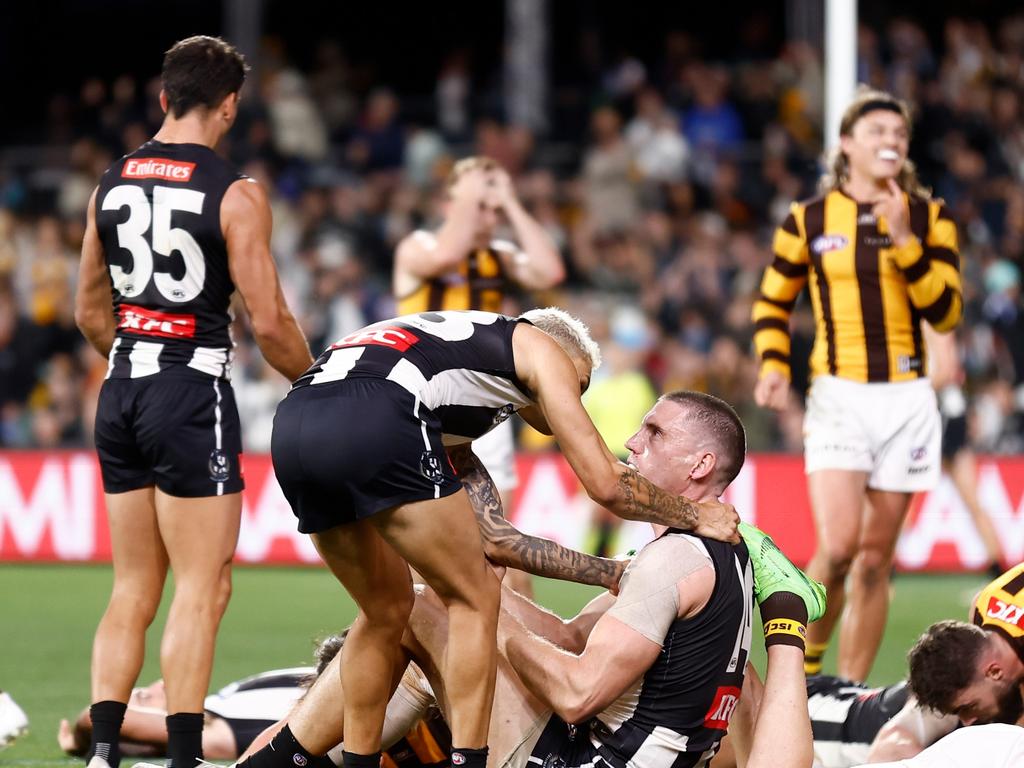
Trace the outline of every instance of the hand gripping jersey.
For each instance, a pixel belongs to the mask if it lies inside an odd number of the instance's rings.
[[[386,379],[400,385],[440,420],[443,444],[452,445],[468,442],[484,434],[505,420],[515,411],[534,402],[516,375],[512,347],[512,334],[519,320],[491,313],[475,311],[442,311],[403,316],[375,324],[347,336],[329,347],[294,384],[293,389],[358,378]]]
[[[1010,640],[1019,655],[1024,660],[1024,562],[1007,571],[982,589],[975,602],[972,622],[985,628],[1000,632]]]
[[[229,332],[229,302],[235,288],[229,273],[226,243],[221,229],[220,210],[223,197],[230,185],[244,177],[209,148],[196,144],[166,144],[153,139],[109,168],[100,182],[95,205],[96,224],[110,274],[117,329],[107,378],[140,378],[180,365],[220,379],[228,376],[233,345]]]

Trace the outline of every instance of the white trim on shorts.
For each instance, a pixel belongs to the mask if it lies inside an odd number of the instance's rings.
[[[219,453],[222,448],[221,408],[220,405],[222,398],[219,386],[219,379],[213,379],[213,384],[216,397],[214,412],[215,418],[215,425],[214,429],[215,437],[215,448]],[[222,496],[224,492],[224,481],[217,482],[217,496]]]

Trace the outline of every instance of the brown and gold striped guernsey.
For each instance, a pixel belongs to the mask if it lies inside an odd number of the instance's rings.
[[[870,203],[859,203],[837,189],[807,202],[796,203],[774,237],[774,262],[766,269],[752,315],[755,326],[755,346],[763,372],[774,370],[790,376],[790,317],[800,291],[808,283],[817,328],[810,361],[811,376],[827,374],[859,382],[897,382],[926,377],[925,350],[920,328],[922,318],[939,331],[950,331],[961,320],[962,304],[956,227],[939,201],[909,196],[910,222],[914,238],[901,248],[894,247],[889,236],[878,224]]]
[[[398,299],[398,315],[405,315],[428,311],[455,310],[479,310],[500,313],[505,293],[506,279],[500,253],[493,245],[489,248],[472,251],[456,270],[426,280],[411,293]]]
[[[1024,662],[1024,562],[1002,574],[981,590],[975,601],[973,616],[973,622],[985,628],[1000,632],[1009,640]]]

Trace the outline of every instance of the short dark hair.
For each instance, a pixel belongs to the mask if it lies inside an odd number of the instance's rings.
[[[710,436],[717,445],[717,471],[720,477],[724,481],[723,486],[728,486],[737,476],[745,461],[746,443],[744,426],[734,408],[722,399],[705,393],[687,390],[676,390],[663,395],[662,399],[669,400],[687,408],[689,418],[706,427]]]
[[[176,43],[165,53],[161,76],[163,89],[167,98],[169,110],[176,119],[182,117],[195,108],[211,109],[219,104],[229,95],[240,91],[249,68],[243,56],[235,47],[218,37],[202,36],[192,36]]]
[[[920,637],[908,653],[910,689],[923,706],[944,714],[953,714],[953,699],[972,683],[977,673],[977,662],[988,641],[988,636],[985,630],[975,625],[953,620],[943,620],[932,625]]]

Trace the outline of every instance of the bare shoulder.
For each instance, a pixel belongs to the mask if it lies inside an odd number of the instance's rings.
[[[269,212],[269,200],[266,191],[260,183],[254,179],[246,177],[238,180],[231,184],[224,195],[221,205],[222,216],[250,216]]]

